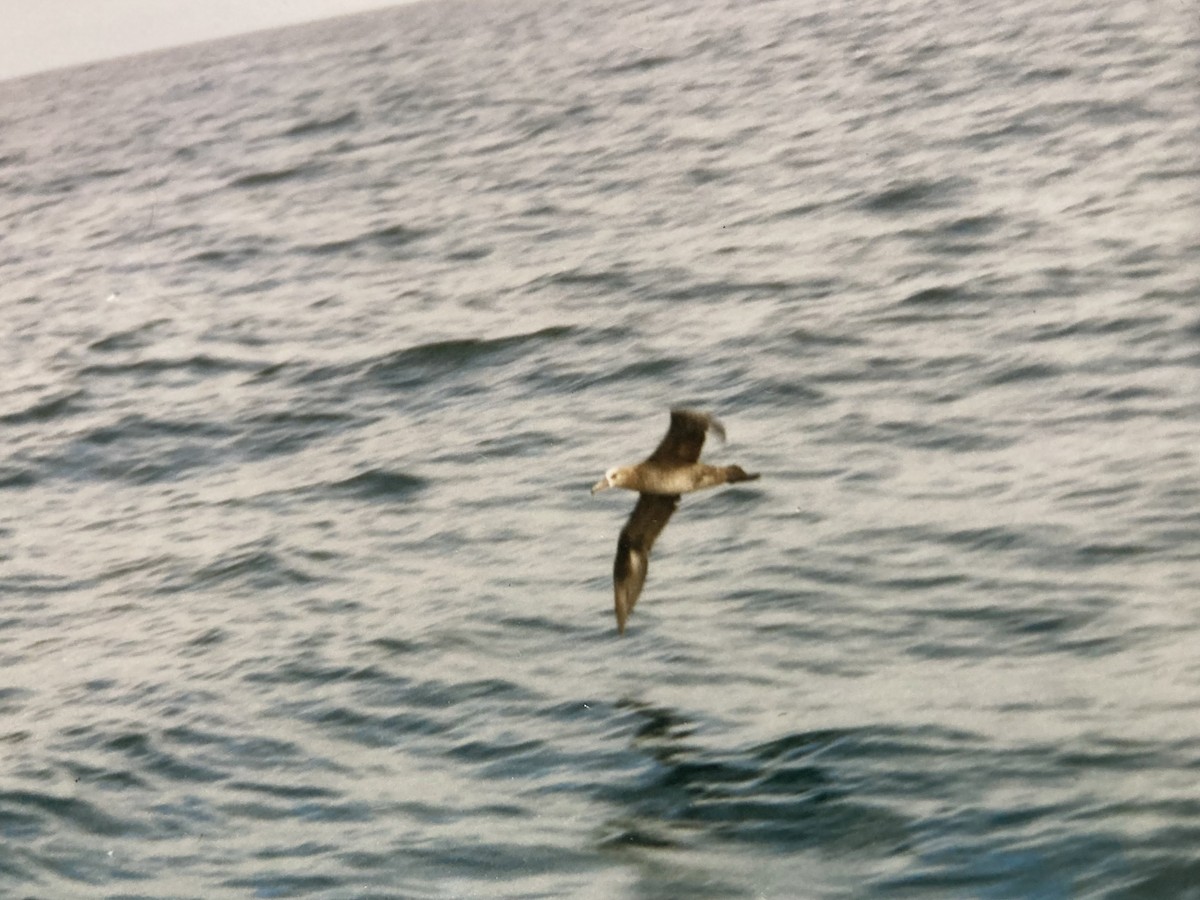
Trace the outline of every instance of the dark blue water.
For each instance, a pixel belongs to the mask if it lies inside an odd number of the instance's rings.
[[[1200,163],[1200,21],[1187,3],[621,3],[431,3],[5,82],[0,98],[0,895],[42,898],[793,898],[1200,898]],[[624,639],[612,621],[611,559],[632,495],[586,491],[607,468],[648,454],[679,404],[717,412],[730,434],[707,458],[764,473],[761,481],[688,497],[656,546],[650,579]]]

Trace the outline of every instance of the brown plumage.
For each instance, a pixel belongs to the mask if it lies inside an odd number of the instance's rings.
[[[618,631],[623,634],[626,622],[642,590],[648,570],[649,554],[654,542],[679,504],[681,494],[717,485],[757,479],[759,474],[748,474],[739,466],[709,466],[698,461],[707,434],[710,429],[724,441],[725,431],[721,423],[707,414],[688,410],[672,410],[668,432],[653,453],[638,465],[613,468],[591,489],[594,493],[614,486],[638,491],[639,499],[620,535],[614,565],[614,597]]]

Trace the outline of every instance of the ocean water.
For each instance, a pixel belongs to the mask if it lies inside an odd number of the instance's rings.
[[[417,5],[3,82],[0,95],[0,895],[16,898],[1196,898],[1200,889],[1200,17],[1188,2],[793,2],[520,0]],[[763,473],[759,482],[688,496],[656,546],[647,587],[622,639],[612,618],[611,559],[633,496],[587,491],[608,466],[640,460],[659,440],[674,404],[712,410],[730,432],[705,458]]]

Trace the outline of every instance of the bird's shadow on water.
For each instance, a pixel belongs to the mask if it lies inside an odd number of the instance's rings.
[[[832,729],[790,734],[769,742],[728,750],[712,750],[693,739],[700,726],[676,709],[624,697],[615,707],[633,714],[632,748],[652,763],[633,779],[604,787],[600,799],[614,809],[597,841],[603,849],[615,852],[652,856],[659,852],[753,845],[771,855],[810,851],[852,856],[864,852],[874,857],[899,851],[909,840],[908,825],[903,817],[859,794],[851,766],[841,764],[863,735],[861,729]]]

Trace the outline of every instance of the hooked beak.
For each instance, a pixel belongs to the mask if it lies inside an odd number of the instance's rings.
[[[610,488],[611,486],[606,477],[591,487],[591,493],[593,495],[598,492]]]

